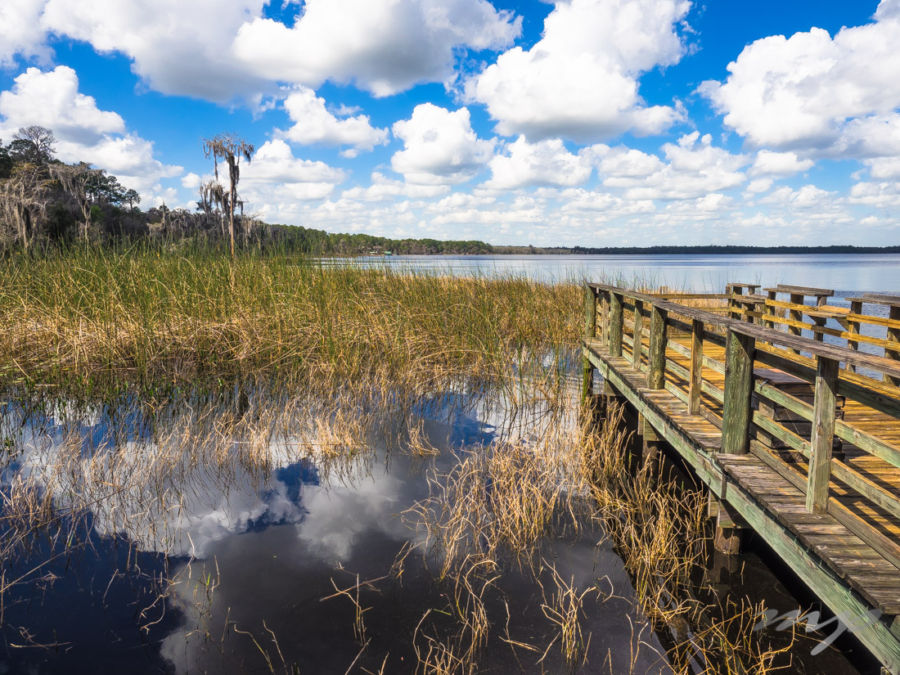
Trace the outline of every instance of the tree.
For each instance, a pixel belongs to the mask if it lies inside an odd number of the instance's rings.
[[[0,217],[15,229],[14,236],[27,250],[35,234],[39,221],[46,213],[53,192],[52,185],[53,181],[49,179],[45,168],[31,163],[23,163],[14,167],[9,178],[0,182]]]
[[[92,221],[94,200],[91,186],[97,185],[103,174],[102,170],[92,169],[89,164],[82,162],[76,165],[56,164],[50,165],[50,176],[56,180],[64,192],[78,204],[83,216],[82,231],[83,238],[87,240]]]
[[[218,180],[218,164],[221,159],[227,164],[229,172],[229,188],[224,205],[229,215],[229,232],[231,257],[234,258],[234,213],[238,203],[243,211],[243,202],[239,202],[237,194],[237,187],[240,175],[239,164],[242,155],[249,163],[255,146],[231,134],[220,134],[211,139],[204,139],[202,147],[207,158],[213,156],[216,180]]]
[[[25,162],[40,165],[45,165],[53,162],[53,146],[56,142],[52,130],[36,125],[20,128],[9,146],[9,153],[15,162]]]
[[[10,156],[9,149],[0,142],[0,179],[10,178],[14,164],[13,158]]]

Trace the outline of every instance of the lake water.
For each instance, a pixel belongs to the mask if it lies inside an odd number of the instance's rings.
[[[545,281],[583,280],[617,282],[629,285],[666,286],[674,289],[723,293],[728,282],[752,283],[767,286],[784,284],[833,289],[840,298],[850,293],[869,292],[900,293],[900,254],[693,255],[533,255],[447,256],[375,256],[328,261],[332,264],[408,269],[438,274],[499,276],[506,275],[525,276]]]

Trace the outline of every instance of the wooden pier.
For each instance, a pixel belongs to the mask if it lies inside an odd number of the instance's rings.
[[[849,308],[828,304],[831,290],[786,286],[761,290],[752,284],[729,284],[724,294],[647,294],[602,284],[585,285],[584,395],[591,395],[594,368],[602,375],[605,395],[623,399],[635,409],[648,433],[668,443],[710,490],[711,512],[717,518],[716,547],[725,552],[736,553],[742,528],[752,528],[892,673],[900,673],[900,297],[879,295],[848,298]]]

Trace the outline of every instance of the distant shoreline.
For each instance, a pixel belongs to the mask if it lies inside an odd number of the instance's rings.
[[[681,254],[732,255],[799,254],[847,254],[900,253],[900,246],[868,247],[846,245],[824,246],[711,246],[697,245],[693,246],[612,247],[556,247],[552,248],[512,246],[493,246],[492,254],[541,255],[555,254],[578,255],[645,255],[650,254],[673,255]]]

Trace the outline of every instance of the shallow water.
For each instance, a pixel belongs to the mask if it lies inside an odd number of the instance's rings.
[[[423,531],[409,507],[428,496],[427,474],[452,468],[465,448],[477,448],[512,436],[527,437],[541,416],[508,418],[503,410],[492,409],[455,394],[425,402],[413,413],[429,445],[440,452],[434,457],[413,457],[397,442],[372,433],[368,449],[348,450],[349,461],[331,462],[291,452],[284,437],[269,438],[263,465],[247,460],[234,440],[234,460],[218,464],[201,461],[166,468],[167,481],[148,480],[91,511],[77,529],[74,549],[39,535],[30,539],[27,553],[2,561],[5,582],[27,575],[3,595],[0,673],[34,672],[233,673],[256,672],[346,672],[415,673],[419,656],[457,634],[455,581],[437,579],[441,559],[423,546]],[[621,561],[600,529],[585,519],[576,533],[568,527],[542,542],[540,584],[509,561],[483,596],[492,631],[478,661],[477,673],[569,672],[560,653],[557,630],[543,609],[553,585],[550,565],[580,593],[587,591],[580,618],[588,653],[582,672],[668,672],[663,644],[634,607],[634,590]],[[182,435],[178,414],[153,423],[135,409],[82,411],[62,405],[26,415],[16,404],[3,409],[3,431],[17,449],[0,476],[4,492],[21,475],[46,481],[61,507],[77,492],[104,486],[101,466],[125,456],[117,470],[179,456],[159,451],[155,424],[175,428],[167,443]],[[725,596],[763,598],[781,612],[809,605],[752,553],[736,562],[713,561],[705,580]],[[834,649],[812,658],[812,643],[801,643],[794,652],[794,672],[854,673],[850,661]],[[358,610],[363,614],[364,633],[354,631]],[[165,489],[179,495],[167,500]],[[64,455],[67,442],[75,454]]]
[[[670,254],[650,255],[528,255],[428,256],[371,256],[349,259],[328,259],[322,262],[331,265],[352,265],[464,276],[523,276],[543,281],[591,281],[655,287],[664,286],[673,289],[723,293],[728,282],[756,283],[765,287],[784,284],[833,289],[838,297],[864,292],[900,293],[900,254],[809,254],[749,255]]]
[[[414,519],[402,512],[427,495],[426,471],[451,467],[463,447],[491,443],[497,430],[485,420],[460,412],[445,420],[425,419],[424,434],[441,453],[435,458],[418,458],[380,446],[322,474],[314,460],[296,460],[277,451],[270,470],[262,474],[236,463],[226,471],[194,464],[176,473],[182,498],[168,511],[155,510],[151,519],[140,512],[152,502],[142,485],[116,508],[99,509],[78,528],[80,545],[72,549],[36,537],[28,554],[3,562],[7,581],[43,565],[5,593],[0,672],[266,672],[270,671],[344,672],[351,664],[377,672],[412,672],[431,639],[445,639],[453,633],[453,582],[434,579],[440,563],[416,549],[405,557],[402,575],[390,574],[399,554],[423,538]],[[623,566],[600,531],[587,524],[580,530],[543,543],[542,555],[580,590],[597,587],[584,606],[581,629],[590,637],[588,657],[593,668],[605,662],[615,672],[628,671],[633,659],[640,673],[666,671],[660,645],[633,608],[631,586]],[[109,417],[100,413],[62,424],[52,413],[23,418],[17,408],[7,407],[7,430],[27,422],[18,432],[19,454],[3,473],[4,490],[19,475],[51,476],[48,467],[60,462],[62,440],[75,433],[83,445],[64,482],[53,481],[59,504],[65,504],[66,492],[86,483],[90,459],[106,452],[155,457],[149,434],[113,434]],[[556,634],[540,608],[545,599],[534,580],[511,566],[484,596],[491,623],[504,629],[493,631],[479,664],[480,672],[557,672],[567,667],[552,646],[539,666],[537,662]],[[364,609],[365,635],[354,635],[355,606],[351,598],[334,592],[364,582],[356,599]],[[621,646],[644,641],[637,657]],[[134,424],[139,416],[120,416]]]

